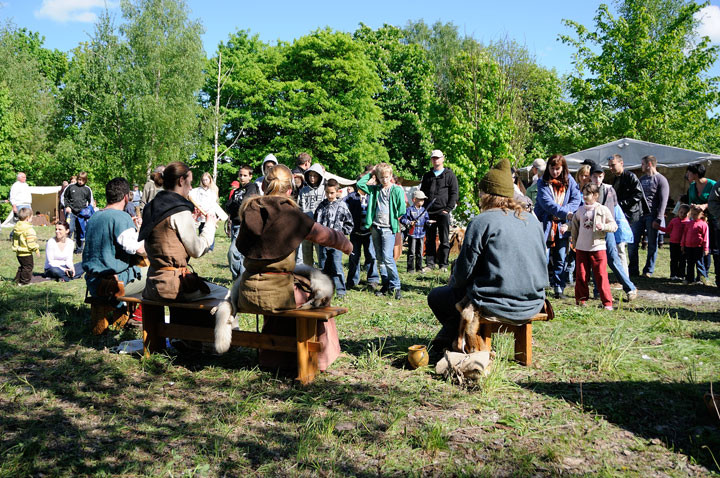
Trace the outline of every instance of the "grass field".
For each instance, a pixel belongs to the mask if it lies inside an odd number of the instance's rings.
[[[344,355],[307,388],[293,383],[292,375],[257,369],[255,350],[235,349],[220,357],[205,355],[157,355],[145,360],[108,351],[122,340],[139,337],[137,328],[94,338],[89,332],[89,306],[83,305],[84,281],[16,287],[12,282],[17,265],[4,229],[0,250],[0,477],[40,476],[363,476],[704,476],[717,474],[720,457],[720,427],[704,407],[702,396],[720,376],[720,307],[714,287],[695,287],[709,297],[685,304],[668,293],[683,292],[682,286],[668,284],[668,249],[661,249],[656,278],[640,280],[639,289],[661,292],[629,304],[618,300],[615,311],[575,307],[572,300],[554,301],[557,318],[534,328],[534,365],[526,368],[508,360],[513,348],[509,337],[499,334],[492,343],[499,356],[489,377],[473,387],[458,387],[435,375],[433,369],[408,370],[404,361],[409,344],[428,344],[439,328],[424,299],[431,288],[446,283],[448,274],[402,275],[404,297],[399,302],[352,290],[343,304],[351,310],[337,321]],[[229,240],[218,234],[215,252],[192,263],[198,272],[221,285],[231,285],[225,256]],[[242,328],[255,330],[255,316],[242,316]],[[36,228],[43,239],[51,236],[51,228]],[[42,259],[36,259],[36,273],[42,270]]]

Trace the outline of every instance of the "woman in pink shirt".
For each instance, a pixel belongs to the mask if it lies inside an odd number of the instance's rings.
[[[705,213],[702,207],[693,204],[690,211],[691,222],[686,226],[681,245],[687,261],[686,278],[683,284],[696,283],[707,284],[707,272],[704,261],[704,256],[709,255],[709,230],[708,225],[705,219]],[[696,281],[696,269],[697,271],[697,277],[698,281]]]

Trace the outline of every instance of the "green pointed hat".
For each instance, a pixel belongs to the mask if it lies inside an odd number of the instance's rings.
[[[514,190],[511,171],[511,165],[507,159],[502,159],[492,167],[481,181],[480,185],[480,189],[486,193],[510,198],[514,198]]]

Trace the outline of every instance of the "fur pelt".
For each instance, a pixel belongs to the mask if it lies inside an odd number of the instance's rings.
[[[464,240],[466,229],[460,227],[456,227],[450,230],[450,236],[449,240],[450,248],[449,255],[457,255],[460,251]]]
[[[479,323],[479,316],[473,302],[465,295],[462,300],[457,303],[455,307],[460,312],[460,322],[457,339],[453,342],[453,350],[465,353],[472,353],[485,350],[485,342],[478,339]]]
[[[441,374],[447,378],[456,381],[461,385],[466,381],[474,381],[488,375],[488,374],[496,356],[495,352],[487,351],[476,352],[469,354],[445,351],[444,357],[436,363],[436,373]]]
[[[299,279],[306,278],[305,284],[309,284],[310,294],[309,300],[304,304],[299,307],[299,309],[306,309],[329,306],[335,291],[334,283],[331,278],[326,275],[322,272],[312,267],[302,264],[295,266],[294,272],[295,276],[299,276]]]
[[[210,311],[215,317],[215,328],[214,332],[215,340],[215,351],[220,354],[227,352],[230,347],[232,336],[232,330],[240,327],[235,316],[235,308],[232,303],[226,300]]]

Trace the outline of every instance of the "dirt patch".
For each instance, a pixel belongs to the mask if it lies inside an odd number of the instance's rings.
[[[638,289],[638,298],[658,303],[659,304],[665,303],[682,304],[701,304],[720,303],[720,295],[707,291],[702,291],[682,293],[663,292],[654,290],[644,290]]]

